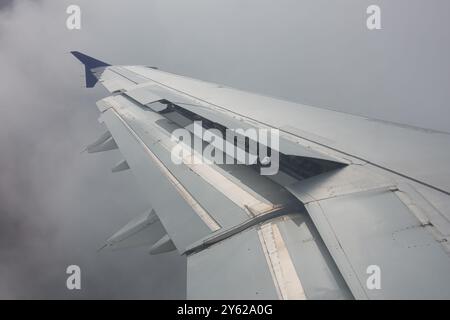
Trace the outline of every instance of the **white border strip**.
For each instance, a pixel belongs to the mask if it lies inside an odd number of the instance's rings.
[[[266,259],[269,266],[279,298],[285,300],[306,300],[307,298],[288,251],[277,225],[270,222],[261,226],[258,231],[258,235],[261,242]]]

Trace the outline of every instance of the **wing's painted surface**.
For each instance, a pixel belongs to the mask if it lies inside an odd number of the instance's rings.
[[[355,166],[349,166],[336,172],[329,172],[291,185],[287,188],[303,202],[305,206],[348,284],[356,298],[364,299],[371,298],[395,299],[399,297],[415,299],[423,297],[431,298],[450,297],[450,289],[447,284],[447,274],[450,269],[450,260],[447,253],[427,229],[431,227],[429,220],[422,220],[414,215],[412,206],[402,199],[401,192],[393,181],[366,171],[366,169]],[[367,277],[367,267],[375,264],[383,271],[383,290],[369,290],[366,285]]]
[[[99,101],[100,119],[109,130],[86,149],[91,152],[119,149],[125,159],[113,167],[113,172],[131,169],[148,197],[153,209],[132,221],[109,239],[106,244],[114,248],[138,244],[150,245],[149,252],[155,254],[176,249],[188,259],[187,288],[188,298],[317,299],[450,298],[450,264],[448,243],[450,232],[450,136],[446,133],[399,125],[297,104],[249,93],[140,66],[112,66],[78,53],[76,57],[85,64],[87,77],[95,76],[113,95]],[[182,157],[180,165],[171,160],[171,152],[176,143],[170,136],[174,130],[184,127],[203,148],[209,146],[195,133],[194,122],[200,119],[212,127],[222,129],[274,128],[280,130],[280,172],[273,176],[263,176],[250,165],[195,164]],[[370,289],[366,284],[370,275],[367,271],[373,264],[381,269],[381,289]],[[191,150],[191,157],[199,157],[198,150]]]

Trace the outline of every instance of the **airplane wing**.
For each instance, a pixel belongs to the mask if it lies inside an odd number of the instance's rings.
[[[297,104],[161,71],[148,66],[113,66],[78,52],[71,53],[85,65],[86,87],[92,87],[99,81],[112,95],[97,102],[100,113],[99,121],[107,126],[107,132],[86,148],[90,153],[118,149],[124,158],[111,170],[115,172],[131,169],[152,206],[108,239],[106,246],[115,249],[135,245],[147,245],[149,253],[154,254],[176,250],[187,257],[187,299],[413,299],[450,298],[450,134]],[[225,147],[231,144],[248,156],[251,152],[248,142],[207,139],[204,131],[219,132],[238,130],[275,130],[278,138],[279,166],[275,174],[261,175],[266,163],[198,161],[204,151],[212,146],[224,152],[227,159],[236,160],[238,151],[231,153]],[[173,151],[181,141],[173,136],[180,128],[189,134],[190,144],[183,140],[181,144],[189,156],[173,157]],[[202,131],[195,130],[200,121]]]

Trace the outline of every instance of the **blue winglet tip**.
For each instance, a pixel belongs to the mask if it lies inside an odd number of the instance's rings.
[[[96,76],[93,74],[92,69],[102,67],[107,67],[111,65],[109,64],[104,62],[84,54],[78,51],[71,51],[70,53],[80,61],[85,67],[85,72],[86,88],[90,88],[94,87],[98,80]]]
[[[110,64],[104,62],[89,56],[78,51],[71,51],[70,53],[74,56],[89,69],[93,69],[93,68],[110,66]]]

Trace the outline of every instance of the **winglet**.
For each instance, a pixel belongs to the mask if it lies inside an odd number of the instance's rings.
[[[92,69],[103,67],[107,67],[111,65],[109,64],[91,57],[77,51],[71,51],[71,54],[77,58],[85,67],[85,71],[86,85],[87,88],[91,88],[94,87],[98,80],[97,78],[92,71]]]

